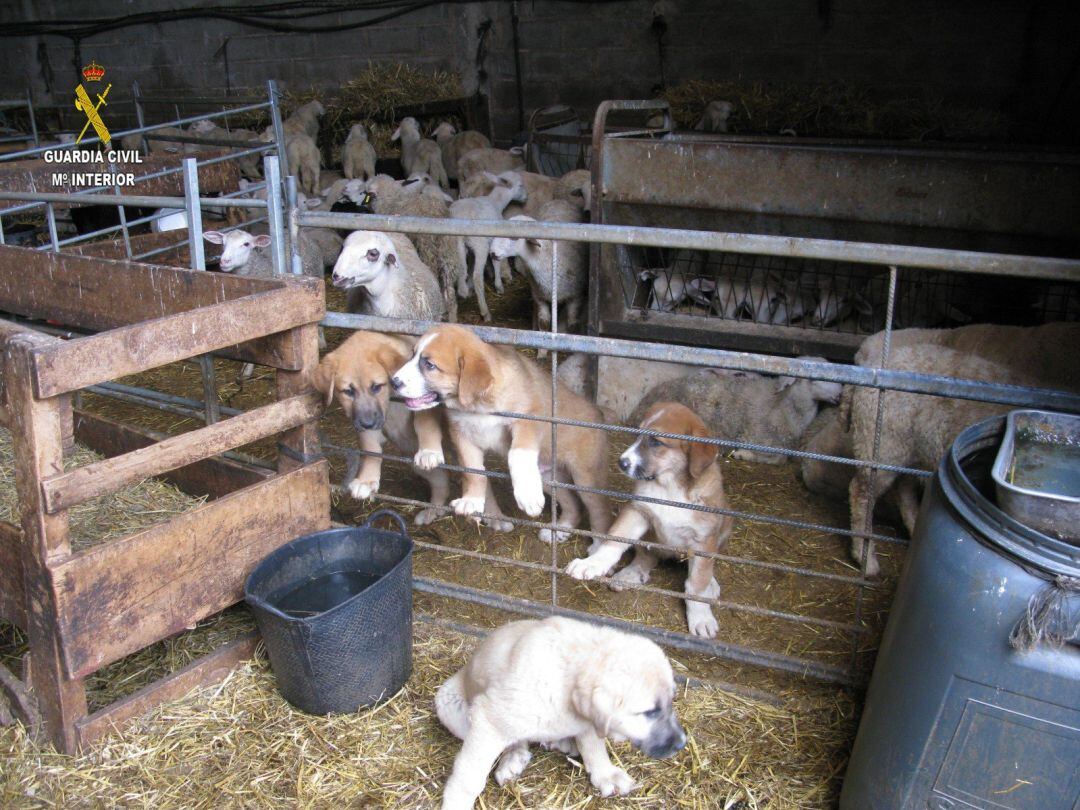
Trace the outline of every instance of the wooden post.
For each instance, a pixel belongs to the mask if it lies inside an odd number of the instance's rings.
[[[22,334],[7,341],[4,359],[4,374],[10,409],[17,492],[24,540],[22,555],[30,654],[32,662],[31,683],[47,737],[63,752],[73,753],[77,746],[75,723],[88,714],[83,681],[67,678],[63,667],[57,623],[56,604],[49,568],[50,561],[70,555],[68,514],[63,511],[50,516],[45,510],[41,484],[44,479],[63,472],[63,409],[59,398],[37,400],[33,390],[33,351],[37,348],[52,345],[57,339],[42,335]]]
[[[302,368],[296,371],[277,370],[276,375],[277,398],[281,400],[311,390],[309,376],[319,363],[317,324],[312,323],[295,328],[294,333],[298,334]],[[279,441],[290,453],[278,451],[278,473],[288,472],[304,465],[303,459],[312,459],[321,453],[321,446],[318,438],[315,419],[298,427],[283,433]]]

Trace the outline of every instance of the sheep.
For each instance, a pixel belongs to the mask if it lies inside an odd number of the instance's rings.
[[[325,108],[319,101],[315,100],[298,107],[283,123],[284,127],[291,130],[298,130],[316,141],[319,131],[319,118],[325,114]]]
[[[502,218],[503,212],[511,201],[525,202],[527,198],[527,192],[520,176],[510,171],[497,175],[485,173],[494,185],[489,194],[483,197],[460,199],[449,205],[450,218],[489,220],[498,220]],[[484,288],[484,270],[490,250],[491,237],[470,236],[457,238],[460,267],[466,264],[467,253],[471,251],[473,256],[472,279],[482,317],[486,321],[491,321],[491,314],[487,306]],[[467,278],[464,273],[458,279],[458,294],[463,298],[468,296]],[[497,276],[497,287],[501,287],[501,279]]]
[[[551,325],[552,273],[557,277],[557,299],[560,305],[566,305],[561,319],[568,329],[579,323],[582,303],[586,299],[588,259],[588,244],[579,242],[526,238],[513,239],[501,237],[492,240],[490,250],[493,260],[504,261],[512,257],[520,257],[527,267],[534,305],[534,329],[549,329]],[[571,203],[560,200],[550,200],[540,210],[540,220],[551,222],[581,222],[581,210]],[[514,216],[510,221],[536,221],[530,216]]]
[[[182,129],[174,127],[160,127],[145,133],[129,134],[120,139],[121,149],[129,151],[141,151],[144,135],[180,136],[187,135]],[[152,140],[148,138],[147,145],[149,153],[160,152],[175,153],[183,151],[186,145],[174,142]]]
[[[428,139],[422,139],[417,121],[411,117],[405,117],[391,136],[391,141],[401,141],[401,164],[407,175],[419,171],[429,173],[442,188],[449,188],[449,182],[442,160],[442,153],[438,144]]]
[[[735,105],[730,102],[721,100],[716,100],[708,102],[701,117],[695,126],[694,130],[715,133],[728,133],[728,120],[731,114],[735,109]]]
[[[690,282],[690,295],[700,301],[702,296],[709,298],[712,309],[723,317],[732,319],[744,312],[754,322],[778,325],[789,324],[803,317],[813,302],[801,289],[800,280],[797,276],[788,276],[756,267],[749,275],[724,273],[715,279],[697,279]]]
[[[270,245],[270,237],[265,234],[256,234],[239,229],[227,232],[205,231],[203,236],[206,241],[224,246],[219,265],[222,272],[230,272],[240,276],[271,277],[275,275],[270,252],[266,250]],[[302,229],[298,243],[303,275],[319,278],[323,277],[326,264],[321,247]],[[286,262],[290,261],[289,244],[286,240],[285,251]],[[285,273],[292,272],[286,267]]]
[[[343,146],[342,157],[343,170],[345,178],[368,180],[375,176],[376,153],[374,148],[369,141],[367,129],[363,124],[353,124]]]
[[[208,120],[202,120],[192,124],[189,129],[189,133],[199,137],[245,143],[259,140],[259,134],[252,130],[244,129],[229,130],[218,126],[213,122]],[[260,162],[261,154],[248,154],[237,159],[237,165],[242,177],[254,180],[261,179]],[[248,147],[238,146],[235,151],[241,151]],[[202,148],[195,144],[194,149]]]
[[[586,169],[579,169],[568,172],[561,177],[557,179],[553,193],[553,199],[563,199],[577,204],[587,212],[591,210],[592,177],[590,171]]]
[[[558,187],[558,180],[544,175],[518,170],[511,170],[520,177],[527,194],[527,199],[521,204],[510,203],[503,215],[508,218],[524,214],[535,219],[541,218],[541,209],[547,203],[556,198],[556,191]],[[493,186],[490,173],[482,173],[471,177],[459,186],[461,198],[473,198],[487,195]],[[565,188],[566,198],[570,198],[572,189]]]
[[[815,417],[821,403],[837,403],[843,387],[835,383],[783,376],[774,378],[750,372],[705,369],[655,386],[641,400],[629,420],[631,424],[638,424],[650,406],[659,400],[691,403],[716,437],[741,442],[787,448],[799,448],[804,433]],[[736,458],[770,464],[783,464],[785,455],[740,448],[732,455]],[[822,358],[805,357],[800,359],[823,362]]]
[[[519,148],[508,150],[489,148],[481,148],[468,151],[459,158],[457,168],[457,175],[459,183],[466,181],[471,177],[486,172],[497,173],[505,171],[525,171],[525,165],[523,151]]]
[[[457,322],[457,300],[455,296],[455,285],[460,285],[466,274],[466,266],[457,246],[461,238],[450,235],[418,234],[408,234],[422,262],[436,272],[442,292],[446,314],[451,322]],[[378,175],[366,185],[365,193],[371,194],[370,203],[375,214],[388,215],[445,218],[449,216],[449,206],[447,202],[424,191],[418,194],[411,193],[391,177],[384,175]]]
[[[285,152],[289,169],[297,178],[300,188],[310,196],[314,196],[318,194],[322,161],[321,154],[313,138],[301,131],[285,129]],[[272,127],[266,127],[260,139],[271,144],[274,140],[274,133]]]
[[[453,125],[444,121],[437,126],[432,135],[441,150],[443,165],[450,180],[458,180],[458,161],[461,156],[474,149],[490,148],[491,144],[488,138],[480,132],[473,130],[466,130],[458,133]]]
[[[836,407],[823,407],[804,431],[801,450],[822,455],[852,458],[851,435],[841,417],[840,409]],[[854,473],[854,466],[838,463],[806,458],[799,460],[800,476],[809,491],[836,499],[845,499]]]
[[[444,313],[443,299],[435,275],[421,260],[411,241],[402,234],[367,231],[356,231],[349,235],[333,271],[333,284],[348,290],[349,310],[371,315],[422,320],[441,320]]]

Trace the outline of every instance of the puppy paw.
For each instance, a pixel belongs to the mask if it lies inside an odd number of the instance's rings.
[[[441,511],[431,507],[428,507],[418,512],[414,518],[414,525],[423,526],[432,523],[438,519],[444,514]]]
[[[350,481],[347,488],[352,497],[358,500],[365,500],[371,498],[373,494],[379,491],[380,481],[376,480],[363,481],[357,478]]]
[[[746,449],[737,449],[732,454],[732,458],[740,460],[754,461],[756,457],[754,452]]]
[[[456,514],[461,515],[466,515],[483,514],[485,503],[485,498],[465,497],[461,497],[451,501],[450,504]]]
[[[423,470],[430,470],[435,468],[439,465],[445,463],[445,458],[442,449],[440,448],[436,450],[428,449],[420,449],[414,456],[413,462],[419,468]]]
[[[496,532],[505,533],[513,530],[514,524],[504,519],[495,517],[485,516],[481,521],[482,525],[486,526]]]
[[[591,580],[606,575],[610,567],[603,563],[598,561],[596,557],[585,557],[573,560],[567,565],[566,574],[574,579],[583,580]]]
[[[527,746],[519,745],[506,750],[502,755],[494,774],[497,783],[501,786],[516,779],[525,769],[531,759],[531,754]]]
[[[566,531],[557,530],[553,532],[550,528],[539,529],[538,535],[539,539],[544,542],[558,544],[566,541],[571,536],[570,532]]]
[[[688,629],[691,635],[707,638],[715,638],[719,630],[719,623],[708,606],[701,603],[688,603],[687,610]]]
[[[649,574],[634,565],[629,565],[615,574],[609,584],[609,588],[614,591],[624,591],[628,586],[641,585],[647,583],[649,579]]]
[[[609,797],[615,795],[626,795],[637,786],[634,780],[623,770],[615,766],[611,767],[600,772],[595,772],[590,775],[591,782],[604,797]]]
[[[534,484],[532,481],[514,486],[514,494],[517,505],[530,517],[538,517],[543,510],[546,498],[538,475]]]

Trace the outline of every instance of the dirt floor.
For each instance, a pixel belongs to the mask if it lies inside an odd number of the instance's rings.
[[[100,806],[115,781],[132,804],[183,805],[184,785],[210,781],[230,805],[261,806],[282,801],[318,807],[345,800],[363,807],[422,807],[436,794],[452,759],[452,748],[430,713],[430,698],[440,679],[459,663],[469,640],[424,626],[420,631],[431,650],[418,648],[414,683],[371,717],[314,719],[292,712],[275,693],[265,664],[259,662],[235,674],[225,686],[161,708],[153,717],[77,761],[34,748],[16,729],[0,730],[0,764],[6,757],[17,772],[0,777],[2,806],[64,804],[80,795],[87,806]],[[732,686],[737,693],[700,686],[687,692],[701,709],[688,764],[647,764],[636,753],[627,756],[647,785],[632,798],[605,807],[832,807],[861,699],[860,693],[758,666],[675,651],[670,654],[678,673]],[[861,594],[853,585],[722,561],[715,570],[724,601],[808,617],[797,621],[731,608],[718,610],[722,642],[812,659],[867,677],[905,548],[890,544],[879,549],[884,577]],[[588,540],[577,537],[553,549],[527,527],[500,534],[451,515],[411,532],[418,542],[454,550],[417,549],[415,574],[549,604],[554,590],[561,606],[685,632],[684,608],[677,598],[644,591],[614,592],[602,585],[578,582],[542,569],[554,563],[560,569],[586,549]],[[733,509],[826,525],[847,525],[847,505],[809,494],[797,478],[795,465],[766,465],[722,459],[727,492]],[[91,707],[99,707],[178,667],[251,626],[241,606],[99,672],[89,682]],[[723,553],[834,574],[855,575],[844,537],[756,521],[739,521]],[[485,807],[581,807],[592,799],[578,767],[544,754],[514,791],[487,790]],[[241,383],[238,363],[215,361],[221,403],[242,409],[272,401],[273,375],[268,369]],[[416,593],[417,614],[485,629],[519,617],[483,606]],[[81,405],[103,415],[171,433],[194,429],[202,422],[86,394]],[[196,363],[181,363],[121,381],[201,400],[202,382]],[[338,735],[357,740],[374,727],[387,736],[388,745],[426,746],[414,767],[386,752],[369,760],[350,753]],[[488,290],[497,324],[528,328],[531,304],[525,282],[518,276],[502,297]],[[427,486],[404,464],[385,462],[381,494],[424,500]],[[356,447],[355,433],[335,405],[319,424],[325,438],[336,445]],[[380,502],[358,503],[339,490],[334,496],[334,519],[361,523]],[[24,640],[14,628],[0,626],[0,659],[17,671]],[[672,562],[658,566],[650,586],[680,592],[686,565]],[[631,437],[611,434],[609,487],[629,489],[614,462]],[[189,754],[178,759],[165,742],[177,727],[194,737]],[[533,569],[472,558],[458,551],[478,552],[533,564]],[[700,774],[718,768],[724,774],[708,793],[694,788]],[[272,460],[272,441],[243,448],[250,455]],[[788,746],[778,758],[758,756],[774,737]],[[497,481],[495,493],[505,510],[514,503],[505,481]],[[341,484],[346,462],[331,454],[332,482]],[[479,323],[474,298],[462,306],[461,321]],[[864,630],[855,636],[828,623],[858,623]],[[331,349],[349,334],[331,328],[326,333]],[[341,295],[329,288],[328,308],[343,309]],[[237,701],[251,701],[251,709],[229,719]],[[196,797],[188,806],[213,806]]]

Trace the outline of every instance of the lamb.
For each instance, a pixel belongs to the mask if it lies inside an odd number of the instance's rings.
[[[521,204],[509,204],[503,215],[508,218],[524,214],[535,219],[541,218],[541,208],[556,197],[557,179],[526,171],[514,170],[524,185],[528,198]],[[487,195],[493,186],[490,174],[485,172],[471,177],[460,185],[460,198],[473,198]],[[570,190],[566,190],[568,198]]]
[[[630,418],[630,424],[638,424],[649,407],[659,401],[690,402],[717,438],[776,447],[798,447],[807,428],[816,416],[820,403],[836,403],[843,388],[839,384],[785,376],[773,378],[751,372],[705,369],[655,386],[645,395]],[[736,458],[779,465],[785,461],[785,455],[740,448],[732,455]],[[822,358],[804,356],[804,360],[824,362]]]
[[[345,178],[368,180],[375,176],[376,153],[369,140],[367,129],[363,124],[353,124],[344,144],[342,154],[342,164]]]
[[[527,192],[519,174],[507,171],[499,175],[486,174],[494,185],[490,193],[483,197],[460,199],[450,205],[449,214],[452,218],[486,220],[500,220],[508,204],[513,201],[524,202],[527,198]],[[468,252],[472,252],[472,280],[481,314],[485,321],[491,321],[491,314],[487,306],[484,288],[484,271],[491,246],[491,237],[469,236],[457,239],[460,266],[465,266]],[[468,294],[467,278],[463,273],[458,279],[458,294],[464,299]],[[497,287],[501,287],[501,279],[496,277]]]
[[[466,130],[458,133],[454,126],[448,122],[441,122],[435,129],[432,134],[441,151],[443,164],[449,179],[458,180],[458,161],[461,156],[474,149],[490,148],[491,144],[488,138],[480,132],[473,130]]]
[[[566,307],[560,319],[569,329],[580,321],[581,308],[586,296],[588,260],[588,247],[587,243],[527,238],[514,239],[499,237],[491,241],[491,255],[494,261],[504,261],[512,257],[520,257],[527,267],[534,305],[534,328],[547,330],[551,328],[552,271],[557,278],[557,301]],[[540,210],[540,220],[551,222],[581,222],[581,210],[569,202],[551,199]],[[527,216],[514,216],[510,221],[536,221]]]
[[[450,235],[408,234],[422,262],[436,272],[442,292],[445,311],[450,322],[457,322],[457,300],[455,296],[455,286],[460,284],[466,273],[466,265],[459,251],[460,238]],[[444,218],[449,216],[449,203],[424,192],[417,194],[410,193],[391,177],[380,174],[367,184],[366,193],[371,195],[372,211],[382,215],[409,216]]]
[[[457,168],[457,175],[459,183],[466,181],[471,177],[485,172],[498,173],[506,171],[525,171],[525,164],[523,150],[516,148],[508,151],[494,148],[481,148],[468,151],[459,158]]]
[[[300,188],[311,197],[319,193],[322,157],[314,139],[305,133],[296,129],[285,129],[285,152],[289,168],[297,178]],[[266,127],[260,139],[271,144],[274,140],[274,133],[272,127]]]
[[[392,135],[391,141],[401,141],[401,164],[407,175],[419,171],[429,173],[442,188],[449,188],[449,182],[442,160],[442,153],[438,144],[428,139],[422,139],[417,121],[411,117],[406,117],[400,122],[398,127]]]
[[[728,120],[735,109],[735,105],[730,102],[721,100],[715,100],[709,102],[706,106],[701,117],[695,126],[694,130],[715,133],[728,133]]]
[[[592,176],[590,171],[586,169],[579,169],[568,172],[561,177],[557,179],[553,193],[553,199],[563,199],[574,203],[582,207],[584,211],[591,211]]]
[[[271,277],[275,276],[271,254],[267,249],[272,241],[267,234],[255,234],[238,229],[227,232],[205,231],[203,235],[207,242],[224,246],[220,259],[220,271],[243,276],[260,277]],[[302,229],[298,240],[303,275],[319,278],[323,277],[326,264],[323,252],[318,243]],[[286,243],[286,263],[291,254]]]
[[[356,231],[349,235],[333,271],[333,285],[349,290],[349,310],[371,315],[422,320],[441,320],[444,313],[443,299],[435,275],[421,260],[410,240],[402,234],[367,231]]]

